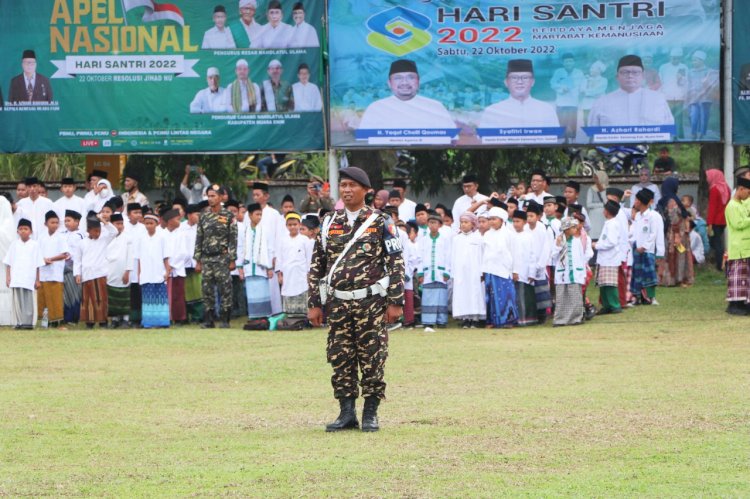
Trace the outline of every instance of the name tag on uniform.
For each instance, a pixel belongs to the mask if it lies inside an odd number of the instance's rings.
[[[399,253],[403,251],[402,245],[400,239],[396,238],[385,239],[385,249],[388,254],[392,254]]]

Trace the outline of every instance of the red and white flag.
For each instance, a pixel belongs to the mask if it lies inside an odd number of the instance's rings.
[[[146,22],[169,20],[184,26],[184,17],[180,9],[176,5],[167,3],[158,3],[151,0],[122,0],[125,13],[133,9],[141,7],[145,8],[142,20]]]

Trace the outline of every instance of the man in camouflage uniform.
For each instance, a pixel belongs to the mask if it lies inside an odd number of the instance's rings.
[[[313,325],[318,326],[323,322],[322,305],[327,306],[330,329],[327,342],[327,359],[333,368],[332,384],[335,398],[339,400],[341,411],[336,421],[326,426],[326,431],[336,431],[359,427],[354,403],[359,393],[358,381],[365,401],[361,431],[378,431],[377,411],[380,400],[384,398],[386,384],[383,379],[388,340],[386,324],[395,322],[402,314],[404,281],[404,265],[400,240],[394,223],[388,216],[365,205],[364,198],[370,183],[365,172],[353,166],[340,171],[341,180],[339,187],[345,209],[330,214],[324,221],[316,242],[308,281],[309,287],[308,316]],[[321,299],[321,284],[324,288],[331,269],[333,269],[324,304]],[[370,224],[345,253],[345,247],[368,221]],[[337,260],[343,252],[343,257],[337,265]]]
[[[195,271],[202,274],[202,291],[205,314],[204,321],[201,328],[214,328],[214,310],[216,306],[216,293],[218,289],[221,312],[221,328],[228,328],[232,304],[232,285],[230,273],[235,268],[237,256],[237,226],[234,222],[234,218],[231,212],[221,206],[221,196],[225,193],[225,189],[217,185],[211,185],[206,192],[209,208],[201,214],[198,224],[194,256],[196,263]]]

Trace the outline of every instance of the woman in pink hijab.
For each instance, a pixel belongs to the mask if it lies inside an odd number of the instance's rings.
[[[731,196],[731,191],[725,179],[723,172],[717,169],[711,169],[706,171],[706,176],[709,187],[709,194],[708,207],[706,219],[710,245],[714,252],[715,262],[717,270],[721,271],[722,262],[724,251],[724,233],[726,226],[726,222],[724,213]]]

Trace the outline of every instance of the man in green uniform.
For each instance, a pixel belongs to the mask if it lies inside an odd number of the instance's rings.
[[[234,222],[234,217],[231,212],[221,206],[221,196],[227,191],[218,185],[211,185],[206,192],[209,209],[202,213],[198,223],[194,257],[196,261],[195,271],[202,274],[202,291],[205,314],[204,322],[201,328],[214,328],[214,323],[217,291],[219,296],[221,327],[228,329],[232,304],[232,284],[230,272],[235,269],[237,254],[237,226]]]
[[[362,425],[362,431],[375,431],[379,429],[377,415],[378,404],[385,397],[384,366],[387,355],[388,334],[386,324],[395,322],[402,314],[404,282],[404,265],[400,240],[394,223],[388,216],[365,205],[365,195],[371,184],[365,172],[355,166],[341,170],[339,188],[345,208],[328,215],[316,240],[308,282],[309,286],[308,317],[313,325],[320,326],[323,319],[322,306],[327,307],[330,330],[327,342],[327,358],[333,369],[332,384],[335,398],[339,400],[341,411],[337,419],[326,427],[326,431],[336,431],[359,427],[354,403],[359,394],[358,382],[365,400]]]

